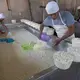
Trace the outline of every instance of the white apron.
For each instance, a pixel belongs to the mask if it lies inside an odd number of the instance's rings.
[[[54,28],[55,29],[58,36],[60,39],[63,35],[64,37],[65,32],[69,29],[68,28],[62,19],[60,12],[59,15],[61,21],[63,25],[54,25],[54,21],[52,19],[52,23]],[[57,49],[63,51],[63,50],[67,50],[68,44],[66,41],[72,41],[72,38],[74,38],[74,33],[73,35],[62,41],[61,42],[57,47]]]

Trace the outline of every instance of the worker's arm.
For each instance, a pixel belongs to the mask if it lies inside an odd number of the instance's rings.
[[[61,39],[62,40],[66,39],[67,38],[74,34],[74,27],[75,29],[74,25],[72,25],[68,27],[68,30],[65,34]]]
[[[1,25],[6,29],[6,32],[8,32],[8,28],[7,27],[4,23],[5,22],[1,21]]]
[[[43,31],[44,27],[44,25],[42,23],[40,26],[40,31],[39,38],[41,38],[41,35]]]
[[[63,40],[71,36],[72,34],[73,36],[74,31],[74,27],[75,29],[74,25],[70,25],[72,26],[69,26],[67,31],[66,32],[63,37],[59,38],[56,40],[56,44],[54,45],[57,45]]]

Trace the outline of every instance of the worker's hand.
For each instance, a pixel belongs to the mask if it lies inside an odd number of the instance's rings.
[[[54,46],[60,45],[59,44],[61,41],[60,37],[59,39],[58,37],[55,41],[55,45]]]
[[[41,35],[40,36],[39,34],[38,39],[41,39]]]

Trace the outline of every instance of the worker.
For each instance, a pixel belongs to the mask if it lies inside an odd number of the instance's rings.
[[[0,13],[0,22],[1,24],[0,29],[0,33],[3,34],[7,34],[8,32],[8,28],[5,26],[4,21],[5,17],[3,13]]]
[[[57,3],[54,1],[49,2],[46,6],[46,9],[45,7],[47,14],[48,12],[48,17],[44,20],[40,27],[40,33],[39,37],[40,39],[43,32],[44,26],[49,27],[47,26],[52,26],[56,32],[57,33],[57,37],[55,41],[55,45],[54,46],[60,47],[61,45],[61,50],[63,50],[64,46],[63,47],[63,43],[66,44],[67,44],[68,41],[71,41],[74,36],[74,25],[75,21],[74,18],[70,12],[66,11],[59,11],[59,7]]]

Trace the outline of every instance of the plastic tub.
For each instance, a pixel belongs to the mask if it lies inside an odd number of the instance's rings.
[[[59,68],[60,69],[66,70],[66,69],[70,68],[71,65],[73,61],[73,56],[70,54],[66,52],[58,51],[60,52],[56,52],[53,56],[55,66]]]
[[[72,41],[72,47],[80,47],[80,38],[73,38]]]
[[[16,22],[16,20],[11,20],[11,21],[14,25]]]
[[[67,50],[68,52],[74,56],[74,62],[80,62],[80,48],[78,47],[69,47]]]
[[[54,33],[54,29],[50,28],[49,28],[47,32],[47,35],[53,35]]]

